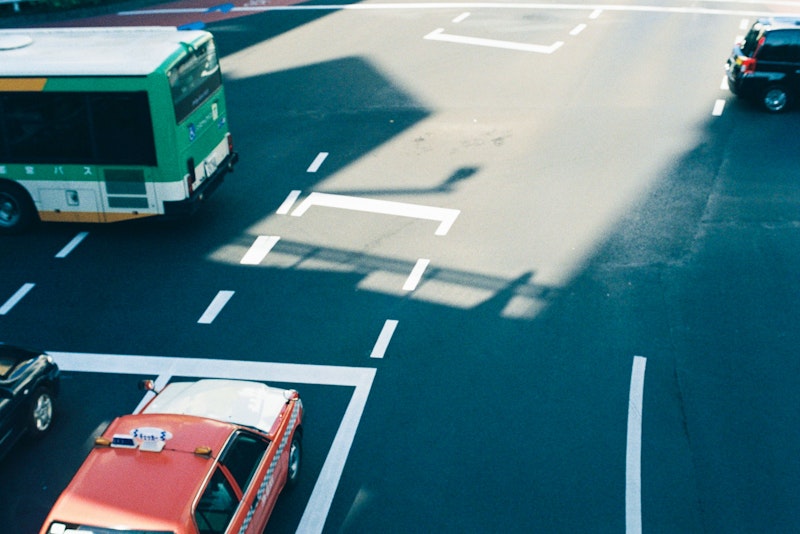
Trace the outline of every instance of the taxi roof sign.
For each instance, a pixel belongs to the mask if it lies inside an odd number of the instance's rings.
[[[110,442],[106,440],[95,442],[100,445],[109,446],[115,448],[126,448],[133,449],[138,447],[140,451],[155,452],[162,452],[167,440],[173,437],[172,433],[163,429],[155,427],[139,427],[132,430],[128,434],[120,433],[115,433]]]
[[[110,446],[116,448],[136,448],[137,444],[133,436],[129,434],[114,434],[111,441]]]

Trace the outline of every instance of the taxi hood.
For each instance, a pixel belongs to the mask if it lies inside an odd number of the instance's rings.
[[[287,401],[286,390],[268,386],[262,383],[246,381],[221,379],[205,379],[194,382],[179,382],[171,383],[154,398],[141,412],[147,414],[175,414],[199,416],[224,422],[257,428],[267,434]]]

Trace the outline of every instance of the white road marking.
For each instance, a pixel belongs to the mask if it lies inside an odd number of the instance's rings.
[[[465,12],[460,15],[452,20],[453,23],[459,23],[463,21],[470,16],[470,12]]]
[[[371,358],[383,358],[399,321],[390,319],[385,321],[384,325],[370,355]]]
[[[586,11],[590,6],[574,3],[553,4],[530,2],[509,3],[473,2],[390,3],[356,3],[336,5],[321,4],[317,5],[251,6],[234,7],[229,13],[256,13],[268,11],[357,11],[380,10],[416,10],[439,9],[467,9],[552,10]],[[774,16],[774,12],[764,11],[720,9],[690,6],[622,5],[603,4],[593,11],[637,12],[711,15],[726,16],[748,16],[753,17]],[[120,16],[132,16],[207,13],[207,8],[168,8],[164,9],[135,10],[116,12]],[[741,1],[738,3],[753,4],[762,4],[756,1]],[[707,0],[711,2],[730,3],[730,0]]]
[[[721,99],[717,99],[715,102],[712,112],[713,117],[714,116],[720,116],[722,115],[725,104],[725,100]]]
[[[6,315],[28,292],[35,287],[35,283],[25,283],[16,291],[12,297],[7,300],[0,308],[0,315]]]
[[[601,15],[603,10],[601,9],[595,9],[589,16],[590,19],[596,19]]]
[[[63,248],[56,254],[55,258],[65,258],[79,244],[88,236],[88,232],[83,231],[79,233]]]
[[[750,25],[749,20],[750,19],[745,18],[740,21],[739,29],[741,30],[745,30],[748,29]]]
[[[279,207],[276,213],[281,215],[288,214],[296,200],[300,197],[301,191],[299,190],[292,190],[284,201]]]
[[[257,265],[261,262],[279,240],[281,238],[277,236],[258,236],[254,243],[241,259],[240,264],[247,265]]]
[[[416,263],[404,285],[403,286],[403,290],[407,291],[411,291],[415,290],[417,286],[420,281],[423,274],[430,262],[430,259],[419,259]]]
[[[626,469],[626,534],[641,534],[642,530],[641,505],[641,446],[642,424],[644,378],[646,365],[646,358],[639,356],[635,356],[633,362],[630,387],[627,432]]]
[[[551,54],[564,44],[561,40],[549,45],[540,45],[473,37],[445,34],[442,27],[426,35],[423,39],[454,43],[480,46],[546,54]]]
[[[720,90],[727,90],[729,89],[728,80],[727,76],[723,76],[722,79],[720,86]]]
[[[213,322],[216,317],[234,294],[234,291],[221,290],[217,294],[203,314],[197,322],[200,324],[209,324]]]
[[[318,172],[318,170],[329,154],[328,152],[320,152],[316,157],[308,168],[306,172],[313,173]]]
[[[166,369],[170,369],[172,376],[225,378],[296,384],[329,385],[355,388],[347,407],[297,529],[299,533],[316,534],[322,531],[365,407],[376,372],[375,368],[345,367],[191,358],[169,358],[165,357],[49,352],[63,371],[144,375],[159,375]]]
[[[584,30],[586,29],[587,25],[582,23],[578,25],[569,32],[570,36],[575,36],[579,34]]]
[[[434,234],[439,235],[446,235],[461,210],[425,206],[398,202],[323,193],[313,192],[301,202],[291,214],[293,216],[302,216],[312,205],[374,213],[401,216],[438,221],[441,223]]]

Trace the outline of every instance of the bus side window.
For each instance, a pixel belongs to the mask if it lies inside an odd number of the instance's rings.
[[[96,150],[95,159],[99,164],[147,165],[154,166],[156,161],[154,137],[149,103],[146,92],[117,92],[115,93],[94,93],[90,95],[90,105]]]
[[[91,158],[91,151],[88,117],[85,100],[81,94],[71,93],[12,92],[5,95],[3,104],[7,136],[8,157],[5,161],[13,163],[75,163],[84,162]],[[9,132],[8,128],[16,130],[16,134]]]

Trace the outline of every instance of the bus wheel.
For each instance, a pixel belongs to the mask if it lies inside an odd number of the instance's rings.
[[[13,184],[0,183],[0,234],[12,234],[21,232],[31,225],[35,219],[35,213],[33,205],[26,192],[20,187]]]

